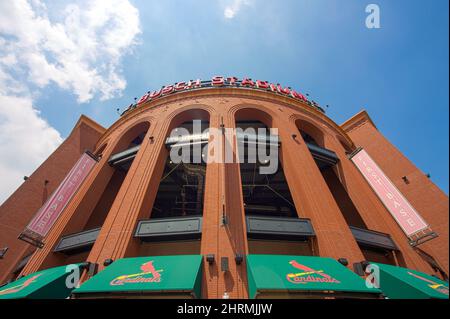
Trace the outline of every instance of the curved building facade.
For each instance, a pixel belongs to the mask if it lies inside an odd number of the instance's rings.
[[[446,280],[448,272],[448,197],[382,135],[364,110],[341,125],[328,118],[320,107],[305,96],[290,89],[262,81],[216,77],[207,82],[182,82],[145,95],[112,125],[107,130],[86,117],[81,118],[68,138],[22,185],[0,208],[0,246],[5,247],[0,264],[0,282],[5,282],[49,268],[76,263],[91,263],[82,273],[81,282],[88,282],[122,260],[145,257],[201,256],[196,298],[253,298],[258,289],[250,256],[264,256],[270,260],[290,256],[310,256],[330,258],[363,278],[365,266],[372,262],[415,270]],[[39,248],[17,239],[38,210],[56,189],[85,149],[89,149],[97,161],[55,221]],[[396,217],[395,206],[391,207],[365,170],[355,159],[362,152],[368,154],[385,178],[426,225],[412,235]],[[255,145],[266,154],[275,151],[268,160],[246,161],[250,156],[249,149]],[[169,265],[158,270],[155,259],[152,278],[156,280],[170,271]],[[173,157],[183,147],[191,152],[177,162]],[[184,261],[174,259],[179,273],[183,273]],[[270,166],[269,160],[276,162],[269,173],[263,174],[261,168]],[[198,161],[193,159],[196,147],[203,150]],[[182,293],[184,289],[179,288],[170,293]],[[257,129],[267,129],[261,135]]]

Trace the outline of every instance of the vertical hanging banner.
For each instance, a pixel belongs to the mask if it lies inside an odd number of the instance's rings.
[[[432,232],[429,226],[401,193],[373,160],[365,150],[361,149],[351,157],[352,161],[360,171],[380,199],[404,232],[408,237],[412,246],[415,246],[433,238],[437,237],[437,233]]]
[[[43,245],[43,240],[62,212],[94,166],[97,161],[96,157],[87,150],[76,163],[58,187],[47,200],[43,206],[39,210],[23,232],[19,235],[19,239],[23,240],[42,249]]]

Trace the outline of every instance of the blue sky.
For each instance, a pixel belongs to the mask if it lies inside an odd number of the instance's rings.
[[[147,91],[174,82],[196,78],[208,79],[215,75],[245,76],[279,82],[307,93],[322,105],[329,104],[327,115],[340,124],[362,109],[366,109],[382,133],[448,194],[449,143],[448,138],[449,93],[448,4],[447,0],[423,1],[397,0],[393,1],[331,0],[300,1],[236,0],[135,1],[115,0],[120,10],[87,7],[82,1],[72,3],[68,1],[43,3],[33,0],[29,6],[37,16],[44,17],[53,26],[65,28],[68,39],[77,34],[75,47],[82,47],[82,57],[70,42],[61,50],[53,43],[59,43],[58,28],[44,28],[53,42],[41,39],[39,53],[45,57],[49,65],[64,66],[61,74],[49,67],[41,68],[42,63],[29,64],[25,67],[11,67],[11,63],[19,63],[23,57],[5,59],[22,49],[19,35],[0,22],[0,39],[6,44],[20,42],[5,51],[0,44],[0,88],[3,73],[4,97],[21,97],[20,103],[31,103],[34,116],[45,122],[43,139],[61,139],[67,136],[80,114],[86,114],[106,127],[118,119],[116,107],[123,108]],[[10,179],[30,174],[58,143],[46,143],[42,148],[40,155],[32,164],[24,163]],[[371,3],[379,4],[381,16],[381,29],[367,29],[365,7]],[[11,180],[10,186],[1,189],[0,201],[18,186]],[[80,17],[98,29],[93,33],[82,29],[86,23],[74,23]],[[0,143],[8,134],[0,112]],[[91,14],[104,12],[104,22],[97,25]],[[49,73],[47,82],[38,81],[38,74]],[[61,61],[67,57],[74,63],[65,65]],[[96,88],[89,91],[85,83],[92,83]],[[33,78],[32,68],[39,68],[39,73]],[[24,47],[35,51],[35,43]],[[96,39],[103,45],[93,45]],[[9,169],[4,162],[3,169]]]

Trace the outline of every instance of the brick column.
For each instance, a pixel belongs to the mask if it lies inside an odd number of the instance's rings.
[[[222,298],[225,292],[232,298],[247,298],[247,279],[245,259],[241,265],[236,265],[234,256],[238,253],[243,254],[244,260],[247,253],[244,219],[244,212],[242,200],[242,192],[239,165],[236,161],[232,163],[209,163],[207,169],[203,221],[201,251],[202,255],[215,254],[215,264],[209,265],[205,261],[203,281],[203,297],[208,298]],[[225,112],[229,105],[221,103],[220,110],[210,121],[210,128],[219,129],[222,123],[227,128],[235,127],[233,114]],[[235,153],[234,136],[227,130],[227,139],[221,136],[222,157],[226,141],[231,141]],[[221,257],[228,257],[229,271],[225,272],[221,270]],[[226,224],[223,223],[223,216],[226,216]]]
[[[242,181],[240,173],[240,166],[238,162],[238,157],[236,137],[233,130],[228,130],[225,141],[232,151],[233,159],[233,163],[223,163],[225,175],[222,180],[223,180],[225,199],[225,212],[229,223],[222,229],[221,243],[227,243],[227,250],[229,253],[230,269],[234,271],[234,283],[230,278],[224,283],[235,286],[235,291],[229,296],[232,298],[248,298],[247,266],[245,257],[248,253],[248,248],[246,232],[245,215],[242,190]],[[235,128],[235,118],[233,108],[229,108],[227,113],[223,114],[223,123],[226,128]],[[244,259],[240,265],[235,264],[235,258],[236,254],[241,254]]]
[[[153,202],[157,192],[161,175],[164,169],[164,164],[167,154],[164,149],[165,138],[169,123],[165,123],[164,128],[159,124],[151,126],[145,137],[137,154],[117,195],[107,216],[97,239],[88,257],[88,261],[98,263],[100,271],[104,268],[103,264],[104,260],[109,258],[116,260],[127,256],[132,256],[137,254],[140,244],[138,239],[133,238],[135,227],[138,220],[148,217]],[[153,140],[149,138],[155,134]]]
[[[317,237],[316,241],[319,255],[323,257],[340,258],[346,258],[350,264],[363,260],[363,256],[344,218],[308,148],[302,138],[298,129],[292,121],[286,122],[279,120],[274,123],[274,127],[278,128],[281,141],[281,153],[280,155],[286,177],[299,217],[310,218]],[[296,134],[295,141],[291,134]]]
[[[218,291],[220,268],[219,239],[218,241],[219,234],[221,210],[221,188],[220,183],[221,169],[221,165],[217,163],[207,163],[204,192],[202,233],[201,244],[201,255],[214,254],[216,263],[209,265],[204,258],[203,266],[202,289],[202,294],[203,298],[220,298]],[[214,129],[219,127],[219,120],[220,116],[216,115],[210,117],[210,129]]]
[[[340,160],[336,168],[336,172],[362,218],[369,229],[385,233],[390,234],[402,253],[405,262],[407,267],[421,270],[428,273],[432,271],[428,264],[411,248],[404,233],[384,206],[360,172],[347,156],[344,148],[336,137],[327,135],[324,140],[326,148],[335,152]]]

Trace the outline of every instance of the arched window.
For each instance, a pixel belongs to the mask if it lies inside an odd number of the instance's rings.
[[[309,223],[309,220],[300,219],[294,203],[281,160],[283,141],[279,140],[277,128],[273,127],[272,118],[261,110],[244,108],[235,113],[236,132],[244,208],[247,225],[248,248],[250,254],[314,255],[313,251],[313,234],[297,233],[293,232],[288,234],[282,229],[295,229],[298,222]]]
[[[296,123],[297,127],[309,149],[329,189],[341,211],[348,225],[366,229],[367,228],[356,207],[347,192],[339,177],[337,168],[339,161],[339,159],[333,151],[329,150],[324,147],[324,133],[318,128],[309,122],[302,120],[297,120]]]
[[[205,130],[209,129],[209,113],[200,109],[193,109],[181,113],[174,117],[170,124],[163,148],[159,152],[159,158],[156,176],[161,176],[157,182],[157,190],[154,192],[155,187],[151,187],[146,195],[146,201],[143,213],[146,218],[138,221],[135,235],[140,241],[139,247],[133,252],[133,256],[164,255],[199,254],[200,250],[201,229],[204,201],[206,170],[206,159],[203,155],[207,150],[209,134]],[[183,245],[179,245],[179,241],[183,241]]]
[[[240,167],[244,207],[246,215],[258,215],[288,217],[297,217],[297,213],[293,201],[278,154],[276,154],[276,158],[266,159],[258,158],[258,149],[265,146],[269,152],[269,146],[271,134],[269,129],[263,122],[256,120],[241,120],[237,117],[236,124],[238,143],[241,146],[240,151],[245,154],[240,154]],[[262,173],[261,168],[267,166],[270,160],[277,162],[274,171],[268,174]],[[268,143],[264,144],[259,138],[263,136]]]
[[[209,128],[209,121],[200,117],[192,120],[183,122],[172,130],[171,135],[166,141],[167,150],[168,154],[156,197],[150,216],[150,218],[160,218],[190,216],[201,216],[203,213],[203,200],[206,171],[205,152],[207,149],[207,135],[197,136],[203,133]],[[184,158],[178,160],[170,157],[171,153]],[[195,153],[201,151],[200,155]]]
[[[325,148],[323,132],[318,128],[309,122],[302,120],[298,120],[296,124],[299,131],[318,167],[328,187],[346,222],[349,226],[366,260],[370,261],[396,265],[404,265],[404,260],[402,254],[394,248],[388,248],[379,245],[375,242],[368,244],[368,238],[372,238],[374,232],[369,230],[347,191],[345,179],[340,161],[348,159],[339,159],[333,151]],[[351,148],[339,138],[337,138],[347,153],[351,153]],[[378,236],[389,235],[379,233]]]
[[[299,119],[295,123],[303,139],[306,143],[312,144],[320,147],[324,147],[324,135],[322,131],[314,125],[307,121]]]

